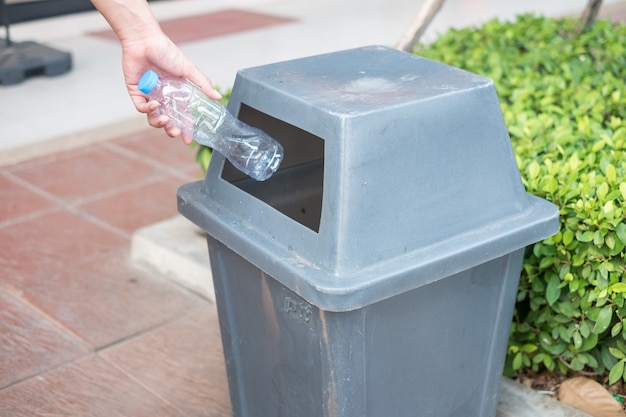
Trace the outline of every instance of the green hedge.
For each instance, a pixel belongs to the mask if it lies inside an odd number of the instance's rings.
[[[563,372],[585,370],[603,374],[609,372],[610,383],[624,378],[626,358],[626,269],[625,265],[626,229],[625,215],[626,181],[626,26],[599,20],[583,33],[576,33],[577,19],[559,19],[522,15],[512,22],[491,21],[478,28],[447,31],[431,44],[418,48],[416,54],[487,76],[494,80],[524,183],[528,192],[554,202],[560,209],[561,230],[558,234],[529,248],[525,258],[508,350],[506,372],[509,376],[523,368],[557,370]]]

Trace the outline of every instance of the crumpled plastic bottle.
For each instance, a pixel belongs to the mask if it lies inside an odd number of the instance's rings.
[[[282,160],[284,151],[281,144],[261,130],[248,125],[236,118],[220,103],[207,96],[194,84],[184,78],[164,77],[149,69],[142,75],[137,88],[151,99],[159,102],[162,113],[168,116],[181,130],[184,134],[192,138],[198,143],[209,147],[225,156],[236,168],[258,181],[263,181],[271,177],[278,168]]]

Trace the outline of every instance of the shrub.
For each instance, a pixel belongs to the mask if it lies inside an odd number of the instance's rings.
[[[523,368],[557,370],[563,373],[582,370],[609,375],[610,384],[626,377],[626,269],[625,265],[626,229],[625,215],[626,181],[626,26],[600,20],[583,33],[575,33],[577,19],[555,19],[522,14],[513,22],[490,21],[479,28],[447,31],[429,46],[421,46],[417,54],[492,78],[495,83],[523,181],[528,192],[551,201],[560,208],[560,233],[529,248],[525,257],[507,355],[506,373],[510,375]]]

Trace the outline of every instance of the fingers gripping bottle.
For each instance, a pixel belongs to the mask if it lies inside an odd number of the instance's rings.
[[[283,157],[283,149],[281,144],[261,130],[250,126],[234,117],[223,105],[207,96],[195,85],[186,79],[161,76],[149,69],[142,75],[137,88],[151,99],[159,102],[162,113],[168,116],[181,130],[184,134],[194,139],[197,143],[208,146],[226,157],[236,168],[258,181],[266,180],[278,169]]]

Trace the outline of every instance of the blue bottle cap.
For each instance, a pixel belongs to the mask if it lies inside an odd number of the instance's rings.
[[[155,72],[151,70],[147,70],[140,79],[138,83],[138,90],[145,94],[149,94],[156,85],[159,79],[159,75]]]

